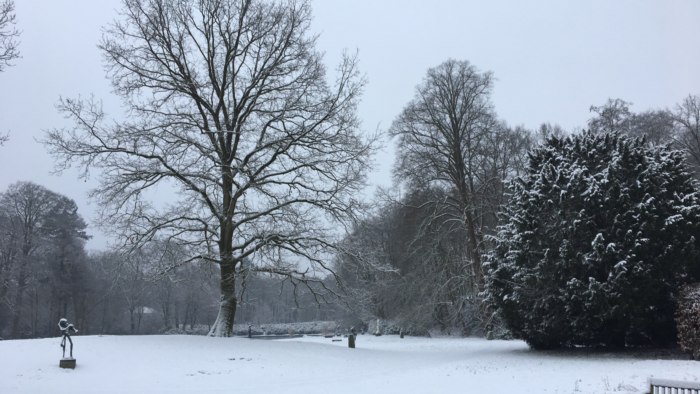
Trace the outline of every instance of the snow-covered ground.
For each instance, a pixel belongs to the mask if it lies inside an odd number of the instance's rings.
[[[645,392],[647,376],[696,382],[700,377],[700,362],[680,360],[647,360],[619,354],[612,355],[598,352],[569,353],[532,351],[521,341],[488,341],[480,339],[429,338],[359,335],[356,349],[349,349],[345,337],[341,343],[320,337],[277,340],[250,340],[242,338],[214,338],[198,336],[74,336],[77,367],[74,371],[58,368],[61,351],[59,338],[35,340],[0,341],[0,393],[282,393],[287,394],[448,393],[568,393]]]

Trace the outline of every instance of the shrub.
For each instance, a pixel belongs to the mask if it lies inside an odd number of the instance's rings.
[[[694,182],[685,167],[683,154],[665,147],[657,148],[648,147],[643,140],[608,134],[596,135],[585,133],[567,138],[551,138],[532,152],[524,175],[511,183],[512,196],[504,212],[505,223],[493,238],[493,249],[488,259],[489,278],[487,285],[488,299],[513,334],[522,338],[535,348],[549,348],[565,346],[616,346],[659,345],[675,342],[674,301],[680,287],[698,277],[698,236],[700,228],[700,201]]]
[[[676,313],[676,319],[678,334],[678,342],[684,352],[691,353],[691,358],[697,360],[700,347],[700,284],[685,285],[678,298]]]

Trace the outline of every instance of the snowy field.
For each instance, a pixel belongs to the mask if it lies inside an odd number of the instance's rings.
[[[242,338],[214,338],[198,336],[74,336],[77,367],[74,371],[58,368],[61,351],[59,338],[34,340],[0,341],[0,393],[274,393],[335,394],[402,393],[567,393],[646,392],[646,377],[696,381],[700,378],[700,363],[686,360],[655,360],[639,358],[632,354],[609,354],[598,352],[533,352],[521,341],[488,341],[480,339],[427,338],[359,335],[356,349],[348,349],[345,337],[341,343],[318,337],[278,340],[250,340]]]

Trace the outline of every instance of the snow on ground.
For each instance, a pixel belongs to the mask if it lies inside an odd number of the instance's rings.
[[[532,351],[521,341],[488,341],[480,339],[429,338],[359,335],[356,349],[349,349],[345,337],[341,343],[320,336],[278,340],[251,340],[243,338],[214,338],[199,336],[74,336],[76,370],[59,369],[58,365],[61,354],[60,338],[32,340],[0,341],[0,393],[278,393],[290,394],[401,393],[568,393],[645,392],[647,377],[697,381],[700,377],[700,363],[686,360],[643,360],[626,354],[541,352]]]

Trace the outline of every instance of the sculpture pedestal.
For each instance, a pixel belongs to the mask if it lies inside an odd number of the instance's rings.
[[[72,358],[64,358],[60,360],[59,367],[62,368],[66,368],[75,369],[76,365],[76,359]]]

